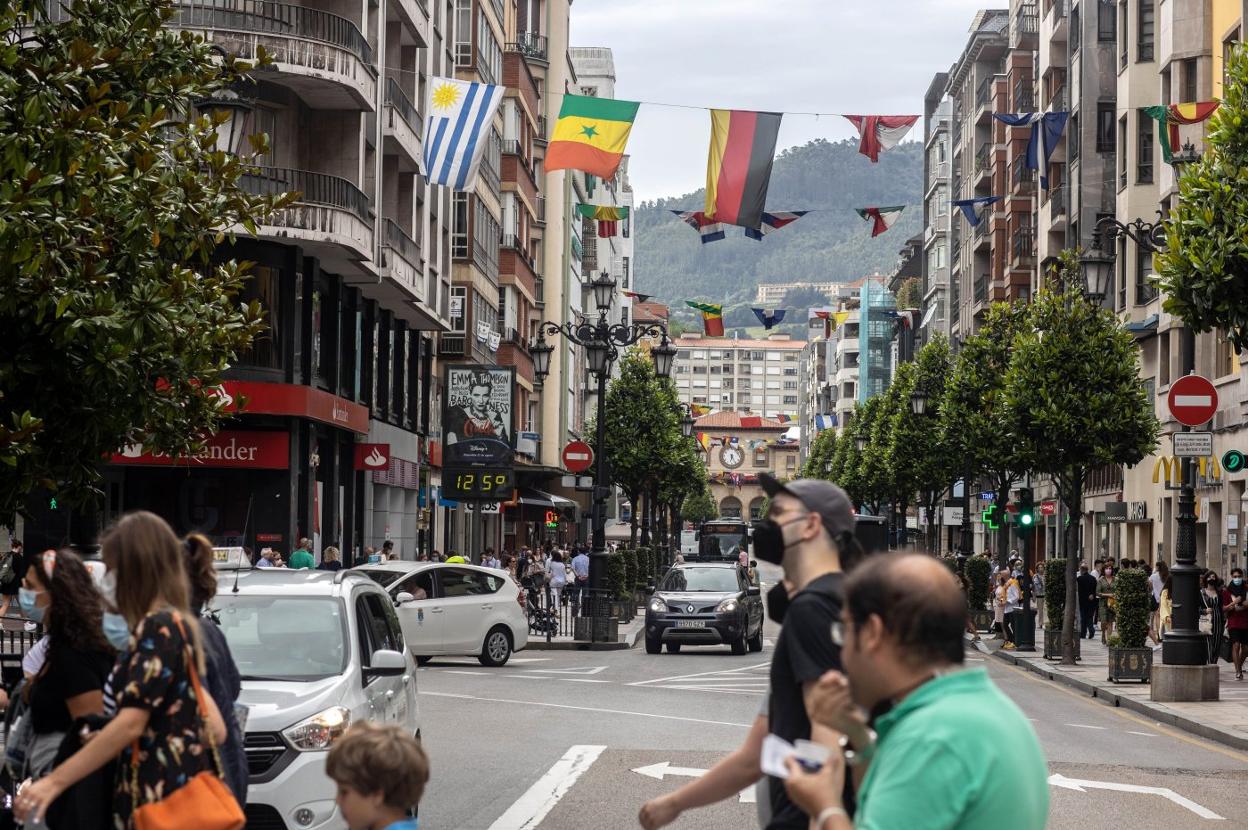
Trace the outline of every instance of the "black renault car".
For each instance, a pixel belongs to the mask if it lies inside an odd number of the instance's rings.
[[[750,584],[747,573],[734,562],[690,562],[676,565],[668,571],[647,604],[645,637],[647,653],[658,654],[665,644],[669,652],[678,652],[682,645],[730,645],[734,654],[761,651],[763,646],[763,605],[759,587]]]

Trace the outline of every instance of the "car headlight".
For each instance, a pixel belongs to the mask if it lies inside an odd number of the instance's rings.
[[[295,749],[301,751],[319,751],[328,750],[346,731],[350,722],[350,711],[343,707],[331,707],[286,729],[282,733]]]
[[[738,607],[738,600],[735,598],[730,598],[722,601],[717,607],[716,611],[719,613],[731,613],[736,611]]]
[[[667,612],[667,605],[663,600],[656,598],[652,598],[650,601],[648,606],[650,611],[657,614],[663,614]]]

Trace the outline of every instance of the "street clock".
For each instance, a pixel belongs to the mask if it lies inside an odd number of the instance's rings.
[[[743,460],[743,453],[739,448],[732,446],[726,446],[721,449],[720,456],[721,463],[727,468],[735,468],[740,466]]]

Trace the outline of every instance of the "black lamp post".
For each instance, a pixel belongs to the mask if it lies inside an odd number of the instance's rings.
[[[249,117],[254,108],[249,95],[249,84],[241,79],[213,92],[209,97],[197,100],[194,105],[201,114],[209,117],[215,126],[217,141],[217,150],[233,155],[238,155],[247,132]],[[213,44],[212,48],[221,57],[223,64],[228,60],[228,53],[221,46]]]
[[[610,323],[608,316],[613,302],[616,283],[606,271],[585,285],[592,291],[599,314],[596,322],[585,320],[560,324],[544,321],[539,324],[536,340],[529,344],[536,378],[540,384],[550,372],[550,357],[555,347],[546,340],[546,335],[560,335],[585,348],[588,367],[597,379],[596,462],[594,476],[592,516],[592,547],[589,566],[589,589],[596,595],[606,587],[607,557],[605,534],[606,504],[609,493],[605,444],[605,394],[612,363],[618,358],[620,348],[632,345],[644,337],[660,337],[660,343],[650,348],[656,374],[660,378],[669,378],[677,349],[671,344],[666,327],[658,323],[622,325]],[[594,617],[601,613],[596,603],[592,603]]]
[[[688,404],[680,403],[678,408],[681,414],[680,425],[683,438],[689,438],[693,437],[695,422],[692,412],[692,406]]]

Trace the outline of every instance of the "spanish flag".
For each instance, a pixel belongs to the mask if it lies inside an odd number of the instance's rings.
[[[635,102],[565,94],[558,118],[553,130],[544,163],[545,170],[578,169],[603,179],[613,178],[623,156],[639,103]]]
[[[722,305],[687,301],[686,305],[701,312],[703,317],[705,335],[712,337],[722,337],[724,333],[722,314]]]
[[[1158,122],[1158,140],[1164,161],[1168,163],[1172,160],[1174,149],[1180,149],[1178,125],[1196,124],[1205,121],[1218,109],[1220,101],[1194,102],[1172,104],[1168,106],[1156,106],[1144,108],[1144,112]]]
[[[758,229],[762,220],[782,114],[732,110],[711,110],[712,125],[704,213],[707,219],[720,223]]]
[[[707,433],[697,433],[697,441],[704,451],[709,453],[710,449],[710,439]]]

